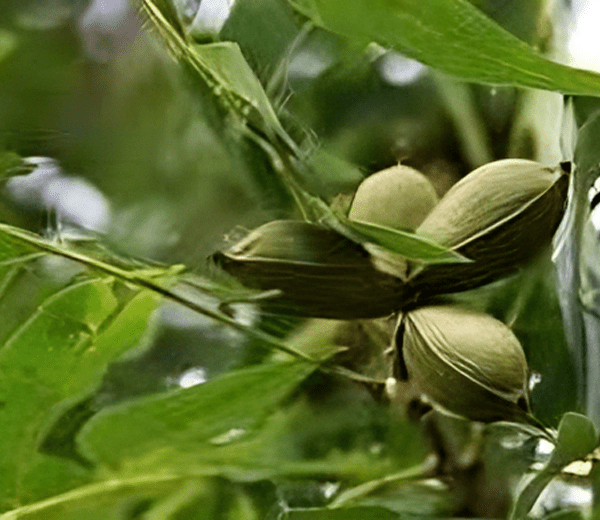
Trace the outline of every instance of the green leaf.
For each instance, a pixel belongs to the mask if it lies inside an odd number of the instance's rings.
[[[239,428],[239,422],[228,424],[223,428],[233,427],[212,437],[201,432],[198,438],[181,438],[166,429],[160,434],[168,437],[158,441],[155,447],[148,446],[148,452],[122,459],[115,477],[122,479],[169,473],[190,477],[205,476],[218,476],[241,482],[280,478],[298,478],[315,477],[321,480],[343,480],[348,483],[382,478],[390,472],[390,468],[410,467],[421,462],[428,452],[417,427],[406,421],[393,421],[392,426],[382,419],[380,423],[389,426],[390,446],[393,453],[375,454],[368,451],[369,439],[373,434],[373,418],[369,419],[370,409],[357,402],[336,409],[316,410],[301,399],[288,406],[278,405],[277,410],[264,420],[255,415],[256,428]],[[340,449],[339,438],[358,443],[350,449]],[[318,452],[305,447],[314,443],[318,444]]]
[[[138,504],[146,504],[150,501],[158,500],[143,517],[151,519],[180,518],[171,515],[196,495],[200,495],[202,518],[213,518],[217,508],[221,512],[223,504],[215,504],[214,489],[206,481],[198,479],[183,479],[172,474],[134,479],[114,479],[82,487],[49,500],[23,507],[0,516],[0,520],[100,520],[125,518],[126,511],[130,511]],[[400,515],[380,507],[363,506],[332,510],[324,508],[292,509],[283,514],[281,520],[400,520]],[[235,517],[247,520],[251,504],[237,504],[232,505],[244,506],[243,514]],[[190,518],[200,518],[196,515]]]
[[[146,330],[149,314],[153,312],[159,299],[155,293],[147,290],[132,294],[132,298],[121,304],[113,292],[114,279],[107,277],[102,279],[92,278],[54,289],[44,296],[28,318],[21,323],[5,338],[0,346],[0,455],[0,507],[4,508],[32,501],[55,491],[63,490],[75,479],[78,485],[84,473],[72,463],[53,459],[36,453],[47,427],[74,401],[90,393],[99,383],[108,363],[136,345]],[[40,484],[51,474],[57,474],[52,487]],[[19,276],[6,280],[8,285],[19,282]],[[17,295],[7,290],[4,297],[11,298]],[[18,285],[19,292],[25,287]]]
[[[283,136],[285,133],[269,100],[260,82],[246,61],[237,43],[229,42],[222,42],[211,44],[191,44],[190,50],[195,61],[215,83],[215,93],[221,97],[228,97],[236,111],[251,123],[274,136]]]
[[[184,483],[181,487],[174,492],[158,499],[147,510],[144,515],[144,520],[159,520],[180,518],[179,512],[183,509],[193,507],[196,511],[200,510],[204,513],[206,518],[214,517],[214,512],[210,510],[211,501],[218,501],[220,498],[218,490],[204,482],[194,479]],[[250,520],[255,517],[250,514],[246,517]],[[228,485],[224,483],[218,482],[222,485]]]
[[[104,410],[91,420],[82,431],[79,440],[83,452],[92,459],[114,468],[128,459],[145,456],[175,445],[178,450],[191,453],[201,445],[207,446],[226,445],[246,437],[275,409],[276,405],[298,385],[317,366],[301,362],[274,363],[231,372],[205,384],[186,389],[181,389],[164,395],[148,397]]]
[[[385,226],[343,218],[343,223],[364,238],[365,242],[374,243],[390,252],[398,254],[408,259],[421,261],[429,264],[452,263],[468,263],[472,261],[454,251],[425,238],[412,233],[394,229]]]
[[[153,0],[144,6],[144,7],[149,10],[149,14],[154,20],[156,15],[158,15],[162,18],[161,23],[161,31],[167,28],[175,34],[181,37],[185,37],[185,30],[180,20],[175,4],[170,0]]]
[[[287,54],[298,31],[294,18],[294,13],[287,4],[278,0],[239,0],[234,3],[231,11],[219,35],[221,40],[229,40],[234,41],[238,44],[253,70],[258,72],[263,79],[271,77],[278,72],[274,69]]]
[[[325,27],[325,22],[320,18],[317,2],[316,0],[288,0],[288,3],[299,13],[303,15],[308,18],[317,25],[321,27]]]
[[[561,468],[567,465],[572,461],[583,458],[594,450],[598,444],[598,436],[594,424],[585,416],[577,413],[569,412],[564,415],[559,425],[557,439],[556,448],[551,457],[550,464]]]
[[[292,0],[292,4],[316,23],[347,37],[365,42],[374,41],[386,47],[392,47],[405,54],[447,74],[470,81],[499,85],[509,85],[557,91],[567,94],[590,95],[600,95],[600,75],[592,72],[569,67],[544,59],[529,46],[503,29],[466,0],[422,0],[418,2],[401,0]]]
[[[315,217],[323,224],[351,240],[364,246],[373,244],[382,248],[376,250],[375,254],[382,257],[383,261],[393,263],[394,259],[389,253],[428,264],[451,263],[467,263],[471,261],[449,248],[437,244],[431,240],[413,233],[406,232],[378,225],[349,219],[340,212],[335,212],[320,199],[311,195],[299,187],[297,192],[302,198],[305,205]]]

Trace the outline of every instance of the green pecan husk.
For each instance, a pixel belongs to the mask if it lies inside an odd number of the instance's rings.
[[[404,305],[411,298],[406,285],[399,279],[375,268],[369,255],[362,246],[323,226],[303,221],[281,220],[267,223],[253,231],[238,243],[226,251],[215,254],[213,258],[219,266],[249,287],[265,290],[279,289],[281,295],[262,301],[262,307],[267,311],[301,316],[343,319],[373,318],[388,315]]]
[[[501,420],[525,421],[529,413],[528,394],[528,365],[519,341],[507,326],[487,314],[470,311],[447,305],[420,307],[401,316],[396,334],[396,341],[408,380],[435,406],[444,411],[476,421],[489,422]]]
[[[417,229],[417,233],[461,254],[473,262],[450,264],[426,264],[415,262],[367,243],[358,243],[325,226],[301,221],[274,221],[259,227],[230,248],[213,256],[219,265],[246,285],[263,290],[280,290],[280,295],[264,301],[263,306],[267,311],[301,316],[346,319],[382,317],[406,308],[417,301],[441,294],[471,289],[511,274],[525,265],[548,247],[563,215],[569,183],[568,176],[561,167],[550,168],[533,161],[508,159],[491,163],[472,172],[452,187]]]
[[[537,162],[519,159],[507,159],[487,164],[472,172],[452,187],[418,228],[417,233],[432,239],[472,260],[471,263],[441,265],[413,265],[408,274],[409,282],[415,291],[425,296],[461,291],[477,287],[511,274],[532,260],[551,244],[552,238],[562,219],[567,197],[569,178],[563,164],[556,168],[545,167]]]

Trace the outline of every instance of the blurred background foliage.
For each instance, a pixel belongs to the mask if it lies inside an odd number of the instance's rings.
[[[3,35],[0,127],[3,147],[25,156],[44,156],[57,160],[64,174],[85,178],[99,189],[110,205],[110,218],[102,224],[109,240],[131,253],[169,261],[180,261],[203,268],[204,260],[224,235],[238,225],[251,227],[275,217],[293,214],[291,202],[261,152],[226,127],[211,98],[186,87],[186,79],[151,33],[141,29],[143,23],[130,4],[57,1],[4,2]],[[352,191],[362,176],[402,160],[438,175],[440,192],[474,166],[464,154],[448,107],[438,92],[436,81],[423,66],[375,47],[365,50],[317,28],[308,28],[284,1],[235,2],[219,33],[204,27],[199,16],[191,31],[200,41],[218,39],[236,41],[274,101],[279,103],[287,128],[306,146],[325,151],[356,166],[355,174],[333,170],[327,159],[316,154],[315,161],[323,163],[317,179],[311,179],[313,190],[328,195]],[[513,89],[472,88],[490,117],[480,118],[491,136],[486,139],[487,159],[505,156],[517,95]],[[529,21],[536,16],[517,16],[515,10],[533,9],[536,2],[517,2],[519,9],[504,4],[500,10],[491,2],[487,9],[523,39],[539,40]],[[10,200],[3,210],[6,220],[37,230],[45,228],[43,209],[23,200]],[[23,213],[9,203],[35,210]]]
[[[54,237],[68,236],[70,223],[99,232],[107,246],[121,254],[169,264],[183,263],[201,275],[216,276],[207,258],[231,237],[273,219],[299,217],[296,207],[264,151],[232,124],[211,93],[191,81],[171,57],[145,18],[128,1],[74,0],[3,0],[0,24],[0,150],[29,158],[30,176],[13,177],[3,185],[0,221]],[[485,162],[513,155],[556,163],[563,158],[556,138],[547,146],[547,127],[555,121],[546,106],[560,106],[560,96],[517,89],[460,83],[375,43],[365,47],[314,25],[284,0],[213,1],[175,0],[179,16],[197,42],[234,41],[265,88],[285,128],[299,146],[315,174],[303,179],[305,189],[330,201],[340,193],[350,194],[364,176],[401,161],[426,173],[441,196],[458,179]],[[453,486],[425,481],[407,487],[384,481],[375,484],[373,497],[348,503],[344,513],[292,510],[325,505],[339,487],[336,477],[348,487],[421,462],[430,448],[414,425],[377,402],[365,389],[345,380],[317,373],[310,376],[252,447],[264,463],[264,446],[275,446],[283,461],[324,461],[332,470],[289,467],[295,478],[234,479],[204,477],[166,489],[140,487],[110,504],[79,509],[71,518],[324,518],[398,518],[398,513],[430,515],[499,516],[506,514],[508,469],[502,463],[515,449],[493,440],[487,470],[473,453],[473,433],[463,421],[445,418],[424,427],[447,453],[445,472],[454,476]],[[75,435],[96,411],[128,398],[201,383],[231,369],[255,364],[270,355],[260,343],[169,302],[160,309],[132,355],[112,365],[96,392],[66,407],[46,434],[41,451],[89,465],[75,448]],[[533,406],[541,419],[555,426],[563,412],[577,408],[575,385],[549,265],[541,263],[517,278],[456,297],[468,306],[483,309],[510,323],[525,346],[532,370],[541,376],[533,395]],[[539,0],[472,0],[475,5],[516,36],[554,58],[565,52],[557,42],[567,28],[567,8]],[[47,280],[46,273],[29,272],[17,290],[24,294],[21,303],[3,313],[4,336],[64,280]],[[260,316],[249,306],[239,308],[237,317],[280,337],[287,337],[304,323],[295,317]],[[514,473],[536,458],[535,448],[519,441]],[[48,490],[33,490],[31,500],[48,497]],[[69,490],[73,481],[66,481],[56,492]],[[301,478],[312,471],[320,480]]]
[[[203,268],[204,260],[224,235],[238,225],[251,227],[275,217],[293,215],[292,203],[259,150],[228,128],[209,97],[187,87],[185,78],[152,33],[142,29],[141,19],[130,4],[58,1],[4,2],[3,35],[0,127],[3,147],[25,156],[52,157],[66,174],[85,178],[99,189],[110,205],[110,217],[102,223],[108,239],[131,253],[171,262],[180,261]],[[482,113],[476,114],[485,130],[479,155],[469,157],[456,126],[456,107],[449,107],[439,83],[444,82],[419,64],[375,46],[364,49],[320,29],[310,26],[283,1],[262,0],[253,2],[235,2],[228,16],[211,28],[211,15],[190,17],[191,33],[200,41],[235,40],[279,109],[288,130],[310,151],[329,151],[334,158],[315,155],[319,177],[307,181],[318,194],[332,195],[353,190],[362,176],[402,160],[436,177],[440,193],[479,162],[507,156],[510,147],[527,147],[527,143],[510,144],[509,134],[520,95],[512,88],[467,87]],[[490,2],[476,3],[522,39],[539,46],[548,36],[538,22],[541,2]],[[9,204],[27,205],[27,201],[10,201],[3,210],[7,220],[38,230],[46,227],[42,210],[23,212]],[[337,159],[357,166],[354,175],[329,163]],[[194,13],[195,2],[182,3],[181,13]],[[536,156],[536,150],[527,149],[527,156]],[[228,13],[226,1],[220,8]]]

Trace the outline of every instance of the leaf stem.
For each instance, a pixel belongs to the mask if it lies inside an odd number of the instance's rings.
[[[329,508],[337,508],[345,506],[349,503],[366,496],[384,486],[391,483],[406,481],[410,481],[431,476],[438,465],[438,461],[436,457],[428,457],[421,464],[408,468],[397,473],[391,474],[379,479],[369,481],[344,491],[333,501],[329,504]]]
[[[69,504],[85,501],[93,497],[100,498],[103,494],[108,500],[114,495],[127,495],[138,492],[147,486],[152,494],[156,492],[157,485],[164,484],[168,486],[189,478],[189,476],[166,474],[146,475],[133,478],[108,480],[83,486],[38,502],[21,507],[0,515],[0,520],[12,520],[32,518],[40,518],[40,513],[44,511],[44,518],[59,518],[68,508]]]

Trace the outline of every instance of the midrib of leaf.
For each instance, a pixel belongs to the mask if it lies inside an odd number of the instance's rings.
[[[191,477],[174,474],[162,474],[143,475],[127,479],[113,479],[87,485],[33,504],[23,506],[1,515],[0,520],[35,519],[43,519],[52,518],[60,519],[65,510],[74,509],[81,503],[99,502],[103,497],[115,499],[124,496],[133,491],[140,492],[147,490],[154,493],[160,492],[162,488],[169,490]]]
[[[437,462],[431,459],[426,459],[424,462],[413,467],[405,469],[395,474],[387,475],[385,477],[365,482],[355,487],[346,490],[336,497],[327,507],[334,509],[347,506],[352,503],[366,497],[377,490],[391,483],[400,483],[410,481],[421,478],[425,478],[434,474]]]
[[[32,260],[38,259],[45,255],[42,253],[33,253],[28,255],[23,256],[12,259],[0,261],[0,266],[5,266],[17,264],[22,264],[28,262]]]

